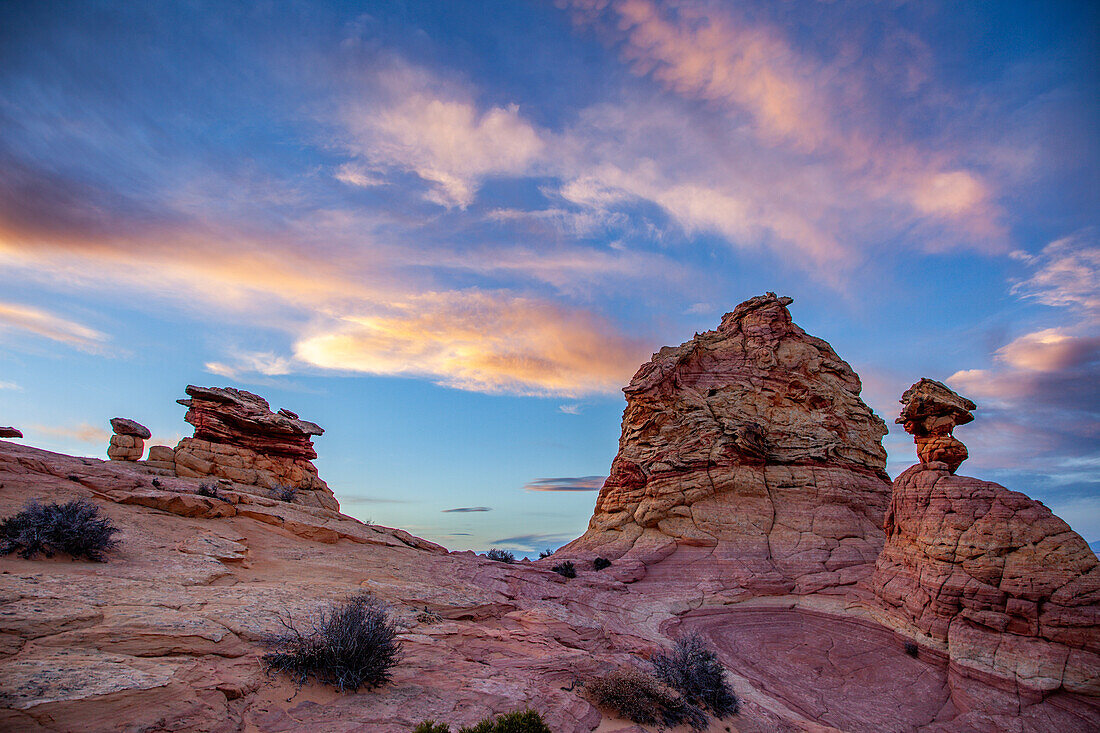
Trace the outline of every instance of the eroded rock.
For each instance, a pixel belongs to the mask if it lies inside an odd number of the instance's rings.
[[[881,440],[887,426],[860,400],[861,380],[824,340],[809,335],[792,322],[787,306],[792,300],[768,294],[750,299],[724,316],[717,330],[705,332],[677,347],[664,347],[640,368],[624,391],[627,399],[618,451],[585,534],[554,555],[588,554],[637,559],[647,566],[646,582],[692,585],[710,600],[753,594],[841,592],[869,576],[883,540],[881,523],[890,495]]]

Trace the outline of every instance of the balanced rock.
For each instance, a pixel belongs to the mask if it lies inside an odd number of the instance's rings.
[[[21,431],[13,427],[6,427],[0,426],[0,438],[22,438],[23,436]]]
[[[317,457],[311,438],[324,432],[317,424],[300,419],[295,413],[283,409],[273,413],[267,401],[253,393],[232,388],[214,388],[187,386],[186,391],[190,398],[177,401],[189,408],[184,419],[195,427],[194,436],[180,440],[173,455],[177,475],[193,477],[212,476],[227,479],[236,483],[270,489],[284,486],[303,491],[302,501],[332,509],[338,509],[338,504],[310,459]]]
[[[894,481],[891,503],[885,519],[886,541],[872,581],[877,598],[901,626],[946,644],[953,667],[965,672],[1007,678],[1020,688],[1047,692],[1058,689],[1100,696],[1100,562],[1085,540],[1042,504],[996,483],[952,474],[955,466],[922,452],[922,463],[909,468]],[[975,406],[937,382],[923,380],[905,393],[907,431],[912,423],[918,427],[918,452],[921,434],[948,436],[943,427],[968,422]],[[948,453],[958,459],[958,450]]]
[[[809,335],[793,323],[787,305],[793,301],[771,293],[748,300],[724,316],[717,330],[705,332],[677,347],[664,347],[640,368],[628,386],[619,448],[585,534],[554,554],[635,558],[645,565],[648,579],[665,578],[670,585],[697,583],[707,577],[706,597],[726,600],[751,594],[845,592],[870,575],[884,539],[881,526],[890,493],[882,440],[887,427],[860,398],[861,381],[825,341]]]
[[[940,382],[923,378],[903,393],[901,402],[904,406],[895,423],[902,424],[907,433],[914,435],[918,456],[923,463],[938,461],[946,463],[950,472],[954,473],[968,456],[968,452],[964,444],[953,436],[954,426],[970,423],[973,419],[971,411],[976,409],[975,403],[959,395]]]
[[[131,436],[146,440],[152,437],[149,429],[133,420],[125,418],[117,417],[111,419],[110,423],[114,434]]]

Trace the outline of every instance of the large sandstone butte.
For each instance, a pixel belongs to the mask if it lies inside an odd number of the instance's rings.
[[[901,624],[944,646],[959,672],[997,676],[1037,695],[1058,688],[1100,696],[1100,562],[1082,537],[1041,503],[995,483],[953,474],[968,452],[950,433],[955,424],[964,424],[975,405],[940,383],[924,378],[904,394],[903,424],[915,436],[921,461],[897,477],[885,523],[887,539],[873,578],[876,596]],[[928,444],[929,435],[942,441],[934,450]],[[951,464],[936,459],[943,455],[952,458]]]
[[[683,593],[681,585],[695,586],[710,602],[752,595],[846,593],[869,576],[884,539],[881,528],[890,490],[881,440],[887,427],[860,399],[861,380],[824,340],[809,335],[793,323],[787,307],[792,299],[770,293],[748,300],[724,316],[717,330],[705,332],[677,347],[664,347],[639,369],[628,386],[619,447],[586,533],[559,552],[640,561],[649,579],[668,586],[670,593]]]
[[[0,440],[0,518],[33,500],[93,500],[121,529],[121,545],[105,564],[0,556],[0,731],[187,730],[406,733],[427,717],[467,726],[489,714],[534,706],[556,733],[644,731],[589,705],[577,683],[667,646],[681,632],[700,632],[715,644],[742,707],[736,716],[711,726],[709,733],[814,733],[1095,732],[1100,715],[1095,679],[1095,563],[1081,562],[1078,544],[1044,508],[1001,488],[948,474],[944,463],[928,463],[905,476],[927,476],[930,489],[898,479],[886,524],[890,537],[880,563],[880,600],[862,588],[870,557],[881,544],[886,497],[880,423],[859,400],[859,380],[826,344],[791,325],[785,300],[770,295],[748,301],[723,320],[723,328],[658,354],[631,383],[617,467],[586,536],[544,561],[507,564],[445,549],[400,530],[363,524],[330,508],[275,500],[249,485],[222,478],[217,497],[197,493],[206,476],[167,475],[170,458],[154,447],[147,463],[74,458]],[[277,613],[304,619],[322,604],[365,589],[392,605],[405,655],[383,688],[345,695],[313,683],[298,691],[285,677],[265,675],[259,660],[264,635],[282,630]],[[212,427],[207,415],[226,423],[235,408],[203,406],[206,438],[242,440],[247,429]],[[984,586],[963,576],[995,563],[997,542],[1010,546],[997,585]],[[910,596],[924,592],[932,610],[959,586],[958,606],[907,617]],[[1024,629],[1018,602],[1039,589],[1035,626]],[[579,574],[570,581],[550,569],[571,554]],[[1065,673],[1053,674],[1051,650],[1065,649]],[[985,615],[997,593],[1006,593],[1001,616]],[[598,552],[615,558],[600,572],[587,560]],[[979,537],[958,536],[956,524],[972,523]],[[607,494],[620,496],[622,509],[608,513]],[[1026,660],[1043,666],[1043,674],[1027,676]],[[976,665],[967,652],[992,655]],[[640,467],[630,479],[624,460]],[[949,507],[936,495],[950,488]]]
[[[189,385],[185,390],[190,398],[177,401],[188,408],[184,419],[195,427],[194,437],[182,439],[174,450],[175,474],[187,477],[211,476],[228,480],[240,485],[272,489],[286,487],[302,493],[295,501],[338,510],[338,503],[310,460],[317,457],[311,437],[323,434],[323,429],[285,409],[273,413],[267,401],[253,393],[233,388],[214,388]]]

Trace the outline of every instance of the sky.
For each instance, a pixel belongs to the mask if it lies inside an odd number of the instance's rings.
[[[929,0],[734,2],[628,0],[313,2],[11,2],[0,3],[0,424],[21,427],[27,445],[104,458],[111,416],[136,418],[164,445],[191,433],[178,404],[186,384],[244,387],[323,426],[316,464],[348,514],[410,531],[455,549],[505,548],[523,555],[558,546],[583,532],[617,445],[625,384],[652,352],[712,328],[739,302],[768,290],[792,297],[795,322],[830,343],[862,376],[865,401],[890,424],[888,471],[895,476],[916,459],[910,438],[893,424],[902,391],[923,376],[940,379],[980,404],[973,423],[956,430],[972,456],[960,472],[993,480],[1043,501],[1092,543],[1100,539],[1100,16],[1096,3]]]

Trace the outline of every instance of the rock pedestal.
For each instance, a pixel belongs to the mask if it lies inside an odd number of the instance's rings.
[[[823,340],[810,336],[792,322],[787,306],[792,300],[771,293],[748,300],[724,316],[717,330],[706,332],[679,346],[663,348],[641,367],[624,391],[627,399],[618,451],[585,534],[554,554],[636,558],[646,566],[647,581],[705,586],[706,596],[733,598],[751,594],[843,592],[869,576],[883,541],[881,523],[890,495],[881,440],[887,426],[861,401],[859,376]]]
[[[23,435],[21,431],[13,427],[8,426],[6,427],[0,427],[0,438],[23,438]]]
[[[301,419],[294,413],[284,409],[273,413],[267,401],[255,394],[232,388],[212,388],[189,386],[185,389],[190,398],[177,402],[189,408],[184,419],[195,427],[194,437],[181,439],[174,452],[173,459],[176,475],[188,477],[212,476],[265,490],[288,486],[302,492],[296,501],[338,510],[339,505],[311,461],[316,455],[311,438],[324,432],[317,424]]]
[[[924,379],[905,393],[904,425],[917,436],[921,461],[894,480],[891,503],[885,519],[886,542],[877,564],[872,585],[878,600],[902,626],[946,645],[954,668],[965,673],[1007,678],[1022,688],[1048,692],[1059,689],[1100,696],[1100,561],[1082,538],[1041,503],[998,484],[953,474],[966,450],[953,450],[954,463],[936,461],[922,435],[950,436],[941,427],[969,422],[974,404],[935,381]]]
[[[906,431],[914,436],[918,456],[923,463],[940,462],[947,464],[949,472],[954,473],[968,456],[966,446],[952,435],[955,426],[969,423],[974,419],[971,411],[976,409],[975,403],[957,394],[940,382],[925,377],[904,392],[901,401],[904,406],[895,423],[903,425]]]
[[[108,456],[111,460],[126,461],[139,461],[144,453],[144,440],[151,438],[151,432],[144,426],[130,419],[116,417],[110,421],[114,435],[112,435],[108,449]]]

